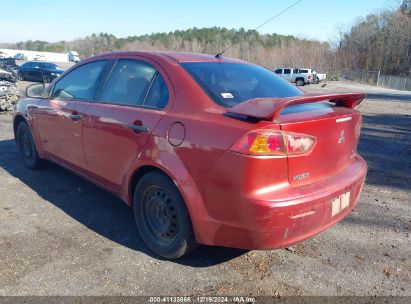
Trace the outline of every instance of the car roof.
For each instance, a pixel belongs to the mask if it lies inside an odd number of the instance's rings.
[[[196,53],[183,52],[167,51],[130,51],[126,52],[117,52],[102,54],[95,57],[106,56],[112,54],[112,55],[121,57],[122,56],[128,56],[132,55],[141,56],[145,56],[153,58],[161,58],[166,60],[180,63],[181,62],[218,62],[241,63],[248,63],[248,62],[237,59],[222,56],[222,58],[216,58],[215,55],[204,54]]]
[[[33,60],[35,61],[28,61],[25,63],[44,63],[57,65],[55,63],[47,61],[37,61]]]

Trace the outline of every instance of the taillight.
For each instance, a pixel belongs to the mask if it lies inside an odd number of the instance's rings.
[[[308,79],[310,80],[311,79],[311,75],[308,75]]]
[[[258,130],[250,131],[231,147],[232,151],[240,153],[253,155],[286,156],[300,155],[309,154],[315,146],[316,137],[303,134],[287,132],[278,130],[260,129]]]

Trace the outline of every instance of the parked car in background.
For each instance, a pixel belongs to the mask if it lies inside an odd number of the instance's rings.
[[[8,69],[9,68],[2,66],[4,65],[0,65],[0,82],[4,80],[11,81],[12,81],[16,78],[13,77],[13,72]]]
[[[15,54],[13,58],[17,60],[27,60],[27,56],[25,54],[21,53],[16,53],[18,54]]]
[[[18,70],[18,79],[22,81],[25,80],[30,81],[43,82],[48,83],[52,81],[56,78],[60,76],[64,71],[55,64],[53,63],[47,62],[29,61],[20,66]]]
[[[7,54],[1,51],[0,52],[0,59],[5,58],[9,57],[7,55]]]
[[[365,94],[306,94],[268,69],[243,61],[206,55],[172,52],[120,52],[100,55],[80,62],[44,90],[44,84],[35,84],[27,87],[27,98],[17,102],[13,125],[16,141],[23,163],[30,169],[39,168],[43,159],[51,160],[90,180],[124,200],[133,210],[137,227],[144,242],[157,254],[167,258],[178,258],[194,249],[198,243],[212,245],[252,249],[268,249],[285,247],[307,239],[332,226],[349,214],[356,205],[365,179],[367,164],[357,153],[362,116],[355,108]]]
[[[302,69],[282,67],[283,68],[278,68],[274,71],[276,74],[292,83],[296,83],[296,85],[301,86],[312,83],[313,81],[313,76],[310,69]]]
[[[15,59],[13,58],[0,58],[0,66],[3,70],[7,70],[8,71],[12,74],[14,78],[17,78],[18,69],[19,67],[16,63]]]
[[[67,56],[68,54],[68,59],[70,62],[74,62],[76,63],[80,61],[80,58],[78,52],[74,51],[68,51]]]

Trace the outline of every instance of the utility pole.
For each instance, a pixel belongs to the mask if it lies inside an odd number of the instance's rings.
[[[377,84],[375,85],[379,86],[380,70],[378,70],[377,79]]]

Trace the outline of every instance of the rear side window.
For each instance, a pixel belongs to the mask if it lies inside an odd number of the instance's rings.
[[[119,60],[111,73],[109,78],[106,84],[101,97],[101,101],[115,104],[136,106],[143,104],[145,97],[156,74],[156,70],[150,65],[144,62],[135,60],[125,60]]]
[[[60,99],[68,99],[91,100],[93,97],[99,78],[103,70],[106,65],[106,61],[97,61],[82,65],[69,73],[59,80],[53,88],[52,97]]]
[[[308,70],[306,69],[300,69],[299,72],[302,73],[308,73]]]
[[[146,99],[143,105],[158,108],[163,108],[165,107],[167,103],[169,98],[169,94],[168,89],[164,80],[161,74],[157,73],[156,77],[150,89]]]
[[[260,66],[248,64],[236,63],[206,62],[188,62],[180,64],[193,78],[208,95],[215,102],[224,107],[231,107],[250,99],[257,98],[275,98],[295,96],[303,94],[300,90],[273,72]]]

